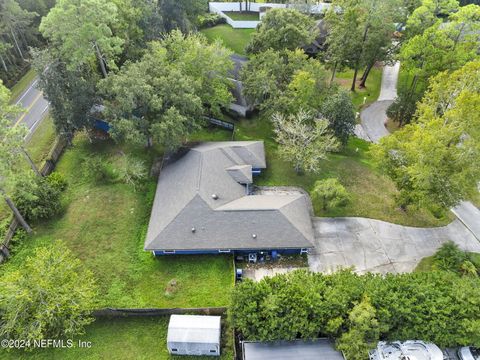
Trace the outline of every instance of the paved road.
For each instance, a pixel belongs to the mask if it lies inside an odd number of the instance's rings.
[[[367,137],[373,142],[378,142],[380,138],[381,138],[390,134],[385,127],[385,123],[387,119],[386,111],[397,95],[397,86],[400,63],[398,62],[391,66],[384,66],[382,76],[382,80],[380,94],[377,101],[363,109],[360,114],[362,128]]]
[[[452,211],[457,217],[472,233],[480,242],[480,210],[474,205],[470,202],[464,201],[457,206],[452,209]]]
[[[376,143],[383,137],[384,137],[390,134],[384,125],[387,119],[386,111],[390,105],[394,100],[384,100],[382,101],[377,101],[368,106],[362,110],[360,115],[361,121],[361,125],[364,132],[370,141]]]
[[[411,272],[422,258],[433,255],[440,246],[448,240],[452,240],[465,250],[475,252],[480,252],[480,243],[473,235],[460,221],[456,220],[447,226],[435,228],[419,228],[409,227],[393,224],[378,220],[351,217],[353,218],[313,218],[315,237],[315,248],[308,256],[309,266],[312,271],[328,273],[342,267],[354,267],[360,273],[370,272],[385,273]]]
[[[18,99],[17,98],[16,104],[23,107],[26,111],[15,120],[15,124],[23,124],[28,127],[30,135],[36,128],[44,118],[48,111],[49,104],[43,97],[42,92],[36,88],[38,80],[39,79],[35,79]]]

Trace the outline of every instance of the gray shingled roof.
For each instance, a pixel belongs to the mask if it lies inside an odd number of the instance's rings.
[[[299,340],[291,341],[269,342],[243,342],[243,360],[320,360],[344,360],[342,353],[336,350],[332,341],[325,339],[316,339],[318,340],[306,341]]]
[[[203,143],[191,149],[183,156],[163,169],[159,178],[145,245],[145,250],[184,250],[308,248],[313,247],[313,230],[305,196],[300,194],[294,195],[247,195],[245,184],[251,182],[251,168],[266,168],[264,147],[262,141],[244,141],[242,142],[211,142]]]

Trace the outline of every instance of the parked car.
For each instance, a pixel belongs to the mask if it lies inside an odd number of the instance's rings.
[[[369,354],[370,360],[403,360],[407,359],[426,360],[443,360],[443,354],[439,347],[432,343],[428,343],[418,340],[409,340],[402,342],[398,341],[392,342],[379,342],[376,349],[372,350]]]
[[[479,348],[471,347],[463,347],[458,350],[458,357],[462,360],[480,360],[480,350]]]

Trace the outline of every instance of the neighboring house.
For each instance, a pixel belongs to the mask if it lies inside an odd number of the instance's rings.
[[[316,339],[318,340],[306,341],[299,340],[293,341],[271,342],[242,342],[243,360],[328,360],[345,360],[341,352],[337,351],[334,346],[333,342],[328,339]]]
[[[443,360],[444,358],[442,351],[434,344],[416,340],[409,340],[404,342],[397,341],[389,343],[387,342],[379,342],[376,349],[371,351],[369,355],[370,360],[402,360],[406,359],[427,360]]]
[[[326,50],[326,43],[328,32],[326,21],[322,19],[316,22],[316,28],[318,32],[317,36],[312,43],[308,45],[303,47],[304,51],[309,55],[313,56],[317,54]]]
[[[200,356],[204,355],[215,356],[220,356],[221,324],[221,316],[181,315],[171,315],[168,328],[167,343],[167,347],[170,354],[177,355],[196,355]]]
[[[144,248],[156,255],[179,254],[199,254],[232,253],[248,254],[260,252],[270,253],[274,258],[276,254],[294,254],[307,253],[313,246],[314,238],[307,197],[303,194],[285,195],[252,195],[253,175],[266,168],[264,145],[262,141],[205,142],[193,147],[163,168],[160,174]]]
[[[246,98],[243,94],[243,85],[240,79],[240,73],[242,68],[248,60],[248,58],[234,54],[230,57],[234,64],[234,68],[231,72],[231,76],[230,80],[232,81],[233,85],[231,89],[231,92],[235,100],[230,104],[230,109],[239,115],[243,117],[247,117],[248,113],[253,110],[253,106]]]

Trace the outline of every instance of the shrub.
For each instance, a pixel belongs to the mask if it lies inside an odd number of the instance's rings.
[[[329,208],[346,205],[348,202],[350,197],[348,193],[341,183],[335,178],[329,178],[331,179],[320,180],[316,182],[312,191],[312,198],[314,202],[318,202],[321,206],[322,210],[326,210]]]
[[[205,13],[207,14],[199,15],[197,19],[198,27],[201,28],[207,28],[226,23],[226,19],[222,17],[217,14],[211,13]]]
[[[57,184],[52,185],[46,178],[37,177],[31,180],[24,180],[18,183],[13,195],[13,199],[16,205],[19,210],[27,220],[34,221],[42,219],[48,219],[55,215],[60,211],[61,207],[60,197],[61,191]]]
[[[436,269],[447,271],[451,271],[456,273],[476,276],[480,270],[478,262],[468,253],[460,249],[459,246],[451,241],[449,241],[441,246],[434,256],[434,260],[433,264]]]
[[[84,175],[89,178],[98,183],[108,183],[116,180],[118,176],[115,171],[111,163],[110,163],[101,157],[97,156],[85,158],[83,162],[83,167]]]
[[[47,182],[54,188],[62,192],[63,191],[67,188],[68,184],[68,183],[65,178],[61,173],[57,172],[53,172],[47,177],[46,178]]]
[[[131,185],[135,188],[138,185],[147,177],[147,170],[144,162],[131,156],[127,155],[122,155],[120,163],[116,171],[118,175],[118,179],[126,184]]]

